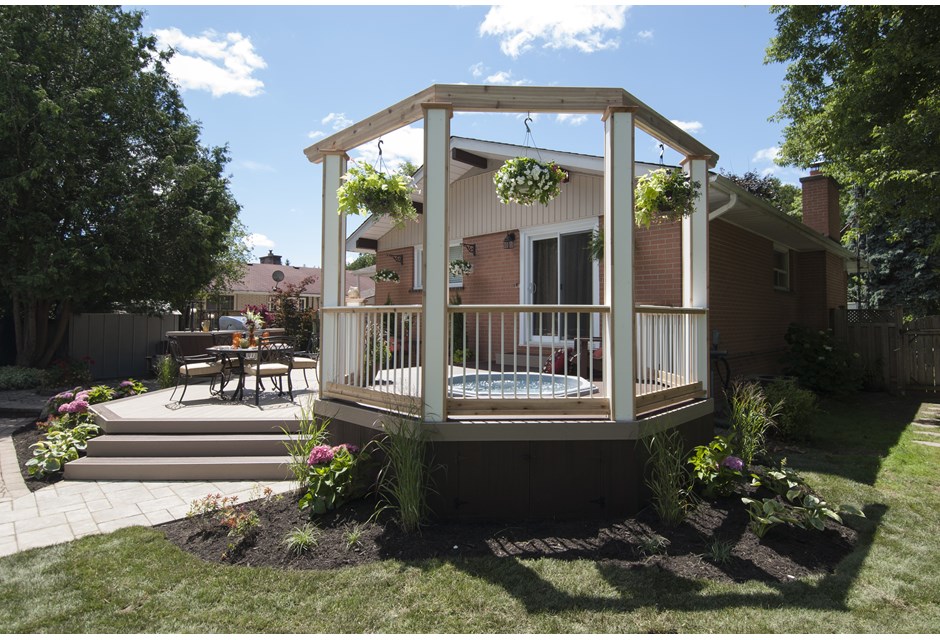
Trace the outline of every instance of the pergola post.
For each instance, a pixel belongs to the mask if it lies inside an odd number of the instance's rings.
[[[423,302],[425,347],[422,351],[422,365],[423,415],[426,422],[439,421],[446,418],[446,387],[448,354],[447,335],[449,292],[449,253],[447,223],[447,196],[449,180],[449,161],[451,105],[444,103],[426,103],[422,105],[424,112],[424,263],[422,271],[424,278]]]
[[[605,274],[604,300],[610,309],[603,336],[604,362],[604,379],[607,383],[611,416],[613,421],[630,421],[635,419],[635,321],[633,265],[634,259],[634,156],[635,148],[634,107],[611,107],[605,113],[604,233],[606,245],[604,255]]]
[[[695,201],[693,214],[682,219],[682,246],[683,306],[704,309],[708,309],[708,195],[709,179],[707,162],[708,158],[704,156],[689,156],[682,162],[692,181],[700,183],[699,195]],[[691,354],[695,378],[702,382],[704,391],[708,392],[708,383],[710,362],[707,329],[707,317],[699,319],[693,326],[695,333],[693,340],[698,347],[698,353]]]
[[[322,206],[322,234],[321,307],[342,307],[345,301],[344,287],[346,226],[345,216],[340,214],[337,192],[341,185],[341,178],[346,172],[347,158],[345,151],[325,153],[323,165]],[[324,399],[323,389],[327,382],[333,382],[335,377],[336,350],[344,347],[335,314],[321,313],[320,342],[321,351],[320,364],[321,368],[319,398]]]

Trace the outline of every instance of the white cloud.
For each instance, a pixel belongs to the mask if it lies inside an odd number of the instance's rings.
[[[401,128],[382,136],[382,159],[389,170],[396,171],[400,163],[407,161],[420,167],[424,162],[424,135],[423,128],[415,126]],[[356,149],[354,153],[356,161],[363,161],[374,165],[378,159],[378,139]]]
[[[609,30],[620,31],[624,26],[627,6],[578,6],[559,4],[539,4],[502,5],[491,7],[478,29],[481,36],[497,36],[500,40],[500,47],[503,53],[514,58],[531,49],[540,41],[543,48],[554,49],[572,48],[586,53],[619,47],[619,40],[604,37]]]
[[[489,84],[502,84],[516,86],[531,84],[531,82],[525,79],[517,80],[512,79],[512,71],[499,71],[486,77],[485,82]]]
[[[776,146],[774,146],[767,148],[758,150],[752,159],[752,162],[774,162],[779,155],[780,148]]]
[[[703,123],[696,121],[691,121],[689,122],[677,120],[671,120],[672,123],[684,131],[688,133],[697,133],[703,129]]]
[[[230,93],[250,97],[260,95],[264,86],[263,82],[252,75],[255,71],[266,68],[267,64],[255,51],[250,39],[237,32],[219,34],[213,31],[205,31],[199,36],[190,36],[175,28],[153,30],[161,48],[171,47],[176,51],[167,65],[168,72],[183,89],[206,90],[211,92],[214,97],[220,97]]]
[[[239,165],[248,170],[256,172],[272,173],[276,171],[274,167],[266,164],[250,160],[239,161]]]
[[[588,117],[586,114],[581,114],[561,113],[556,115],[556,121],[560,123],[566,123],[575,126],[579,126],[583,124],[587,121]]]
[[[347,118],[344,113],[332,113],[332,112],[321,120],[321,124],[330,125],[334,131],[338,131],[347,127],[353,124],[352,120]]]
[[[642,41],[651,41],[654,37],[654,30],[642,30],[637,33],[637,38]]]
[[[308,132],[307,137],[310,139],[319,139],[321,138],[326,134],[322,131],[318,130],[316,130]]]
[[[482,76],[485,72],[486,68],[482,62],[478,62],[470,67],[471,74],[474,78],[478,78]]]
[[[251,249],[260,248],[273,249],[275,245],[274,241],[267,237],[266,235],[258,233],[251,233],[246,239],[248,244]]]

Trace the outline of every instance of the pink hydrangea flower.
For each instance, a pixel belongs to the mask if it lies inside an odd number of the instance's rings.
[[[734,471],[741,471],[744,466],[743,460],[735,456],[728,456],[722,461],[721,466],[725,467]]]
[[[342,449],[346,449],[350,454],[354,455],[359,452],[359,447],[355,445],[346,443],[335,446],[331,450],[335,453]]]
[[[332,448],[327,445],[319,445],[312,448],[308,461],[308,466],[327,463],[332,462],[334,455]]]
[[[70,403],[64,403],[60,405],[59,406],[57,410],[58,413],[68,413],[70,408]]]

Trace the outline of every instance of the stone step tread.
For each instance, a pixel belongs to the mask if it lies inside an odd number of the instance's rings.
[[[927,446],[936,447],[940,447],[940,442],[931,442],[919,441],[915,440],[914,443],[921,444]]]
[[[177,441],[194,442],[198,441],[203,442],[225,442],[234,440],[243,441],[286,441],[292,438],[282,433],[210,433],[208,434],[105,434],[96,438],[91,442],[110,441],[118,442]]]
[[[188,456],[130,457],[95,457],[87,456],[68,463],[68,465],[80,465],[84,466],[97,465],[109,466],[130,465],[192,465],[215,466],[265,464],[286,464],[291,461],[291,457],[287,455],[279,456],[266,456]]]
[[[936,432],[920,431],[914,431],[913,433],[918,435],[936,437],[940,437],[940,433]]]
[[[115,457],[87,456],[66,464],[64,470],[65,478],[71,480],[125,481],[136,480],[153,480],[170,481],[175,480],[198,481],[231,480],[243,481],[268,480],[291,480],[289,465],[291,460],[289,456],[263,456],[171,457]]]

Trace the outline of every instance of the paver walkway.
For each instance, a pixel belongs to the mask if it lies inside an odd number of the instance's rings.
[[[110,532],[123,527],[135,525],[151,526],[184,517],[193,500],[217,493],[227,497],[237,496],[240,503],[260,497],[264,487],[269,487],[276,493],[286,492],[292,488],[292,482],[215,481],[211,482],[151,482],[129,481],[121,482],[61,481],[31,493],[22,478],[12,440],[12,432],[35,419],[27,417],[0,418],[0,557],[24,550],[66,542],[83,536]],[[0,410],[25,414],[32,409],[37,417],[45,400],[32,392],[0,392]]]
[[[923,402],[920,406],[917,414],[912,424],[915,429],[913,433],[926,439],[912,441],[923,446],[934,447],[940,447],[940,407],[940,403]]]

